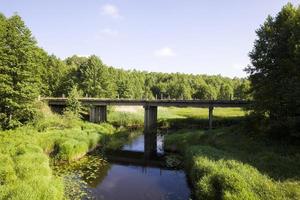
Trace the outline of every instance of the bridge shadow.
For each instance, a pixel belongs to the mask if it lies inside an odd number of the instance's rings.
[[[156,153],[156,155],[147,156],[144,152],[139,151],[125,150],[115,150],[109,149],[111,150],[105,150],[104,156],[105,156],[107,160],[111,162],[116,164],[127,165],[131,165],[145,167],[157,167],[165,169],[169,169],[168,168],[165,164],[165,156],[161,153]]]
[[[209,124],[208,119],[203,118],[191,117],[188,117],[184,118],[179,118],[159,119],[158,122],[158,127],[162,129],[172,129],[176,130],[183,129],[209,129]],[[213,128],[228,127],[234,125],[236,125],[241,123],[246,119],[243,117],[221,117],[215,116],[213,120]]]

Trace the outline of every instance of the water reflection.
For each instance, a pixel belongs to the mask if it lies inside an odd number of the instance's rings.
[[[145,138],[144,135],[140,135],[139,137],[135,139],[132,143],[124,145],[122,149],[123,150],[133,151],[144,152],[144,142]],[[158,134],[157,137],[157,153],[161,154],[164,153],[163,148],[163,142],[164,136],[162,134]]]
[[[184,171],[166,168],[163,153],[163,135],[157,135],[157,150],[158,154],[150,159],[144,155],[144,135],[141,135],[134,140],[131,144],[124,145],[121,150],[106,150],[104,155],[107,161],[104,161],[100,155],[88,155],[80,162],[66,170],[63,174],[61,169],[59,173],[64,175],[65,179],[72,177],[72,181],[78,182],[80,186],[85,191],[86,195],[81,195],[80,199],[94,199],[117,200],[123,199],[138,200],[186,200],[190,198],[190,191]],[[73,198],[76,194],[72,194],[68,196]],[[70,184],[71,187],[76,184]],[[70,191],[75,190],[72,187]]]
[[[148,200],[174,200],[179,199],[184,200],[189,199],[190,192],[189,191],[184,172],[182,171],[170,170],[166,170],[158,168],[150,167],[126,166],[123,165],[113,164],[108,174],[101,183],[96,187],[91,189],[91,194],[97,199],[119,200],[120,199],[143,200],[143,199]]]

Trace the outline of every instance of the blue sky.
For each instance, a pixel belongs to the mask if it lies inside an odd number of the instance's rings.
[[[93,54],[100,56],[105,64],[119,68],[166,72],[178,72],[198,74],[219,74],[231,77],[242,77],[247,75],[241,70],[249,64],[248,52],[252,49],[255,38],[255,31],[264,21],[268,14],[275,15],[289,0],[205,0],[114,0],[88,0],[84,1],[74,0],[28,0],[24,1],[16,0],[0,0],[0,11],[7,16],[17,13],[21,16],[31,30],[38,42],[39,46],[43,47],[47,52],[52,53],[61,58],[65,58],[74,54],[87,56]],[[294,5],[300,4],[300,0],[290,0]]]

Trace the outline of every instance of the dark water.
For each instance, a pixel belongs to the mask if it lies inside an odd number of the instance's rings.
[[[149,166],[143,162],[134,161],[143,158],[142,156],[144,148],[144,138],[142,134],[130,144],[124,145],[122,149],[126,154],[120,154],[121,161],[118,160],[118,156],[114,156],[116,161],[105,162],[100,156],[91,155],[84,158],[82,162],[71,167],[66,167],[67,170],[60,169],[59,173],[63,173],[67,182],[70,182],[70,186],[65,190],[70,191],[70,199],[94,199],[117,200],[186,200],[190,198],[190,191],[185,174],[183,170],[178,170],[168,169],[155,164],[155,162]],[[163,147],[162,149],[163,140],[163,136],[158,136],[157,147],[159,153],[163,155]],[[80,190],[85,192],[77,192]]]

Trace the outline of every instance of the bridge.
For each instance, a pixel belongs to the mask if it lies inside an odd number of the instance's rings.
[[[213,109],[216,107],[245,107],[251,103],[249,101],[237,100],[174,100],[170,99],[156,100],[144,100],[122,99],[114,99],[92,98],[78,98],[82,105],[90,107],[89,118],[89,122],[99,123],[107,121],[107,106],[113,105],[114,106],[144,106],[144,123],[145,145],[145,152],[149,151],[150,152],[155,149],[156,151],[156,142],[157,120],[157,107],[193,107],[208,108],[208,119],[209,129],[212,129],[213,123]],[[67,102],[67,98],[56,98],[48,97],[46,98],[41,98],[42,101],[46,101],[50,107],[55,108],[62,108],[66,107]]]

